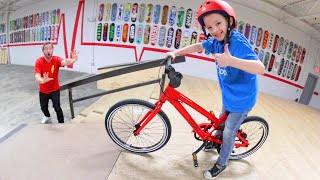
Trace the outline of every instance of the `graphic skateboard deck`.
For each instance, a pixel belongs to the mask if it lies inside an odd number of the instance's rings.
[[[261,28],[259,28],[257,34],[256,45],[258,48],[261,44],[263,33],[263,29]]]
[[[53,10],[52,23],[52,24],[56,24],[56,10]],[[39,16],[38,18],[39,14],[38,12],[37,17],[36,25],[37,23],[38,25],[38,20]]]
[[[153,14],[153,4],[148,4],[147,6],[147,10],[146,23],[151,23]]]
[[[116,42],[119,42],[121,38],[121,30],[122,28],[120,24],[118,24],[117,23],[115,36]]]
[[[167,24],[168,16],[169,9],[168,5],[164,5],[162,9],[161,23],[162,25],[166,25]]]
[[[134,42],[135,38],[135,32],[136,28],[135,24],[131,24],[130,26],[129,35],[129,42],[132,43]]]
[[[189,43],[190,31],[188,30],[184,30],[183,35],[183,41],[182,39],[183,43],[182,47],[185,47],[189,45]]]
[[[259,53],[259,49],[258,48],[254,48],[254,52],[256,53],[257,56]]]
[[[195,44],[197,41],[197,37],[198,35],[196,31],[193,31],[191,35],[190,45]]]
[[[285,61],[284,57],[283,59],[282,57],[280,63],[277,74],[280,75],[281,75],[281,73],[283,69]]]
[[[289,41],[290,40],[286,39],[285,38],[284,43],[282,51],[282,56],[285,56],[287,54],[288,44],[289,46]]]
[[[276,53],[277,50],[279,45],[279,39],[280,41],[279,36],[280,35],[276,35],[274,39],[274,42],[272,50],[273,53]]]
[[[269,62],[268,68],[268,72],[271,72],[275,61],[275,56],[276,55],[272,54]]]
[[[125,42],[123,43],[127,42],[129,27],[129,26],[126,22],[123,26],[122,38],[122,42]]]
[[[57,9],[56,23],[60,23],[60,9]]]
[[[259,55],[258,55],[261,62],[263,62],[264,54],[265,54],[263,50],[260,50],[259,53]]]
[[[105,16],[105,21],[109,21],[110,19],[111,8],[111,4],[109,1],[106,5],[105,10],[105,14],[104,12]]]
[[[289,64],[289,60],[286,60],[285,65],[284,65],[282,73],[282,77],[284,77],[288,74],[287,73],[289,66],[290,62]]]
[[[296,61],[296,57],[298,48],[298,45],[296,44],[294,44],[294,47],[292,53],[292,61]]]
[[[143,39],[143,25],[141,24],[139,24],[137,28],[137,32],[136,41],[138,44],[142,44],[141,43]]]
[[[194,16],[193,23],[193,29],[198,30],[200,27],[200,25],[198,21],[198,12],[196,11]]]
[[[189,29],[191,27],[192,23],[192,19],[193,13],[192,9],[188,8],[190,9],[187,9],[186,16],[185,24],[185,28]]]
[[[199,37],[199,41],[198,42],[200,43],[205,40],[205,36],[204,33],[200,33]],[[198,51],[198,53],[202,53],[204,51]]]
[[[177,29],[176,32],[174,45],[175,49],[179,49],[180,47],[182,35],[182,30],[181,29]]]
[[[297,64],[301,59],[302,52],[302,48],[303,47],[299,46],[297,51],[296,62]]]
[[[139,4],[135,3],[132,5],[131,16],[131,20],[132,22],[136,22],[138,13],[138,5]]]
[[[146,25],[144,31],[144,36],[143,41],[145,45],[149,44],[150,34],[151,29],[150,25]]]
[[[103,30],[103,41],[107,41],[108,33],[108,23],[104,23]]]
[[[294,44],[291,40],[289,44],[287,58],[290,59],[292,58],[292,54],[294,46]]]
[[[115,4],[112,4],[111,15],[111,21],[115,21],[117,16],[117,11],[118,7],[117,3],[113,3]]]
[[[300,60],[300,64],[302,64],[303,63],[305,58],[306,50],[307,49],[303,48]]]
[[[276,58],[275,56],[274,66],[273,64],[272,72],[275,74],[277,74],[280,67],[281,59],[280,55],[279,57],[278,55]]]
[[[279,43],[278,49],[277,52],[278,50],[278,55],[284,54],[283,53],[284,39],[285,38],[281,37]]]
[[[118,8],[118,12],[117,19],[118,21],[122,21],[123,20],[124,12],[124,5],[121,3],[120,3]]]
[[[101,41],[102,29],[102,23],[99,23],[97,29],[97,40],[100,41]]]
[[[294,80],[296,76],[298,70],[298,66],[299,65],[295,64],[293,70],[293,72],[291,76],[291,80]]]
[[[296,76],[295,77],[295,81],[298,81],[300,74],[301,70],[301,66],[299,65]]]
[[[131,4],[130,3],[126,3],[124,9],[124,18],[123,18],[125,22],[128,22],[130,18],[131,8]]]
[[[169,21],[169,25],[172,26],[175,24],[176,18],[177,10],[176,6],[172,6],[170,10]]]
[[[109,35],[109,40],[111,43],[114,39],[115,28],[115,24],[113,23],[110,24]]]
[[[150,41],[152,46],[155,46],[157,42],[158,33],[159,29],[157,25],[155,25],[152,27],[152,31]]]
[[[174,33],[174,29],[171,27],[169,27],[167,37],[166,44],[167,48],[171,48],[173,40]]]
[[[269,43],[267,48],[270,49],[273,47],[274,39],[274,35],[275,34],[271,33],[269,35]]]
[[[166,33],[166,27],[165,26],[161,26],[159,33],[158,44],[160,47],[163,47],[165,43]]]
[[[154,24],[158,24],[160,20],[160,18],[161,6],[158,4],[154,6],[153,21]]]
[[[177,25],[178,27],[182,27],[184,19],[184,16],[185,12],[183,7],[180,7],[178,10],[177,21]]]
[[[243,34],[244,30],[244,23],[245,25],[244,21],[239,21],[238,27],[238,31]]]
[[[250,31],[251,29],[251,25],[248,23],[246,23],[244,36],[249,40]]]
[[[266,70],[268,67],[268,65],[270,57],[270,53],[268,52],[266,52],[266,53],[263,64],[264,64]]]
[[[139,8],[139,14],[138,18],[139,16],[138,21],[141,23],[143,23],[145,18],[146,6],[145,4],[141,4]]]
[[[289,68],[288,69],[287,78],[290,79],[293,72],[294,64],[295,63],[291,62]]]
[[[250,44],[253,45],[255,44],[257,35],[257,27],[254,25],[253,24],[251,31],[250,40]]]

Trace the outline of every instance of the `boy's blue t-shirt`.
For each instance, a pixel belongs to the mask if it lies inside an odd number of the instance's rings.
[[[257,80],[257,75],[246,72],[239,69],[228,66],[226,67],[220,67],[216,61],[219,82],[220,88],[222,92],[222,99],[224,108],[230,112],[241,112],[250,110],[254,106],[256,102],[257,93],[258,89]],[[229,50],[231,55],[238,58],[242,59],[251,60],[258,60],[259,58],[253,50],[247,39],[239,32],[237,30],[233,30],[229,42]],[[214,38],[211,38],[202,42],[202,46],[207,50],[213,54],[216,53],[224,53],[224,44]]]

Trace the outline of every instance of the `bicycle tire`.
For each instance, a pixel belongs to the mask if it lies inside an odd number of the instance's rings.
[[[246,137],[249,142],[250,145],[248,147],[244,147],[234,148],[230,155],[230,160],[237,160],[242,159],[251,155],[254,153],[263,145],[267,138],[269,133],[269,126],[267,122],[262,118],[258,116],[248,116],[242,123],[240,126],[239,130],[241,130],[246,133],[247,137]],[[251,128],[257,128],[262,130],[261,134],[262,135],[258,137],[257,142],[258,143],[253,143],[256,142],[252,139],[250,139],[251,134],[252,135],[256,135],[258,133],[256,132],[251,132],[256,129]],[[250,129],[246,129],[249,124],[250,123],[256,123],[259,125],[257,126],[250,125]],[[218,148],[218,152],[220,155],[220,148]],[[237,137],[236,136],[236,141],[239,141]],[[242,153],[238,153],[239,150]],[[252,145],[254,146],[252,148],[251,144]]]
[[[111,139],[120,147],[134,153],[148,153],[156,151],[162,148],[169,140],[171,136],[171,125],[169,120],[166,114],[161,110],[155,115],[155,116],[137,136],[134,136],[133,131],[137,122],[144,116],[146,112],[155,109],[155,105],[147,101],[138,99],[127,99],[129,100],[124,100],[117,103],[112,106],[107,113],[105,119],[105,124],[106,130]],[[117,130],[116,127],[118,125],[122,126],[122,130]],[[122,139],[122,135],[119,133],[125,133],[125,139]],[[164,128],[154,127],[158,125],[162,126]],[[157,138],[158,134],[162,137]],[[122,114],[124,116],[122,119]],[[119,120],[121,121],[119,124]]]

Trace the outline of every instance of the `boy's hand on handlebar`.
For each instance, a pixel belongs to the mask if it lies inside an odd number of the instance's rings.
[[[172,59],[172,61],[174,61],[176,56],[174,52],[167,52],[166,54],[166,58],[167,58],[171,57]]]

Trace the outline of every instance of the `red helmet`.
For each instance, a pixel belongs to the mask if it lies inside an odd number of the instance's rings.
[[[205,16],[206,15],[213,13],[218,13],[224,16],[229,17],[233,17],[235,22],[234,21],[234,25],[236,21],[236,15],[233,9],[227,2],[220,0],[206,0],[200,7],[198,10],[198,20],[201,26],[205,26],[203,19]]]

